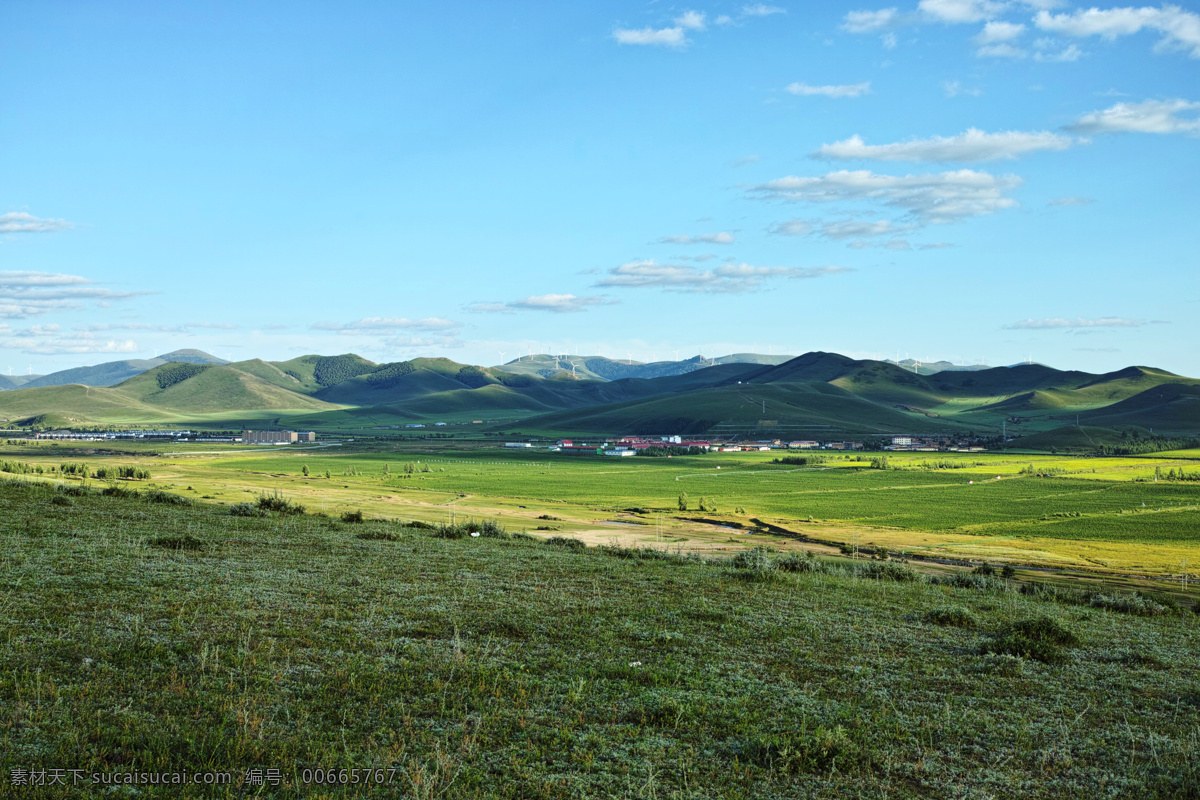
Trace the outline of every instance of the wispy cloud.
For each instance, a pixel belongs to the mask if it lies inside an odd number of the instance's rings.
[[[1156,51],[1185,50],[1193,58],[1200,58],[1200,16],[1172,4],[1159,7],[1127,7],[1102,10],[1094,8],[1057,14],[1041,11],[1034,18],[1035,25],[1042,30],[1078,38],[1098,36],[1109,40],[1147,30],[1159,33],[1162,37],[1156,45]]]
[[[935,137],[881,145],[868,145],[857,134],[845,140],[821,146],[814,155],[822,158],[945,163],[943,162],[975,162],[1015,158],[1042,150],[1061,151],[1079,143],[1079,139],[1050,132],[1026,132],[1014,131],[991,133],[972,128],[961,134],[949,137]]]
[[[965,87],[960,81],[954,80],[952,81],[946,81],[942,83],[943,92],[946,97],[951,98],[962,96],[979,97],[982,93],[981,89],[975,88]]]
[[[1103,317],[1099,318],[1056,318],[1028,319],[1005,325],[1004,329],[1021,330],[1050,330],[1073,329],[1102,328],[1132,328],[1141,327],[1150,323],[1146,320],[1117,317]]]
[[[774,224],[768,230],[770,233],[790,236],[804,236],[813,232],[814,226],[812,222],[802,219],[793,219]]]
[[[1017,202],[1006,194],[1021,185],[1022,179],[1016,175],[997,176],[981,171],[963,170],[929,174],[898,176],[883,175],[864,170],[848,171],[843,170],[816,177],[785,177],[752,187],[750,191],[760,197],[768,199],[823,203],[872,201],[909,212],[915,220],[925,223],[947,223],[993,213],[1016,206]]]
[[[403,317],[368,317],[346,323],[324,322],[315,323],[311,327],[316,330],[332,331],[342,334],[355,334],[376,335],[394,333],[399,331],[438,332],[452,331],[462,327],[460,323],[442,317],[431,317],[415,319]]]
[[[823,96],[833,98],[852,98],[861,96],[870,92],[870,81],[856,84],[844,85],[825,85],[821,86],[795,82],[786,86],[785,90],[792,94],[802,96]]]
[[[64,334],[59,325],[55,324],[18,329],[14,329],[0,323],[0,349],[17,350],[27,354],[48,355],[97,353],[126,353],[135,352],[139,349],[135,341],[112,339],[98,337],[89,332],[80,332],[72,334]]]
[[[0,318],[21,318],[64,309],[79,308],[81,301],[90,300],[101,303],[130,298],[151,293],[147,291],[119,291],[99,287],[81,276],[51,273],[24,271],[0,271]]]
[[[677,235],[662,237],[659,241],[660,243],[685,245],[696,244],[720,244],[724,245],[734,243],[735,238],[732,234],[725,232],[721,232],[714,234],[690,235]]]
[[[39,218],[25,212],[11,212],[0,215],[0,234],[50,232],[65,230],[74,227],[72,223],[62,219]]]
[[[743,6],[741,12],[743,16],[752,17],[760,17],[786,13],[786,9],[778,6],[768,5],[759,3],[757,4],[747,5]]]
[[[913,226],[897,225],[889,220],[873,221],[846,220],[823,224],[820,230],[821,235],[836,240],[855,239],[868,237],[891,236],[911,230]]]
[[[684,29],[702,31],[706,29],[706,17],[705,13],[692,10],[689,10],[674,19],[675,25]]]
[[[702,270],[689,265],[661,264],[652,259],[625,263],[612,269],[596,285],[601,287],[656,288],[672,291],[726,293],[744,293],[760,288],[764,280],[779,278],[792,279],[811,279],[839,273],[853,271],[846,267],[826,266],[811,268],[753,266],[745,263],[725,265],[711,270]]]
[[[689,43],[682,26],[675,26],[657,29],[649,27],[640,29],[615,29],[612,36],[618,43],[626,45],[647,45],[680,48]]]
[[[920,0],[918,7],[919,12],[929,19],[934,21],[953,24],[977,22],[994,17],[1005,9],[1005,3],[988,0]]]
[[[512,313],[518,311],[542,311],[554,313],[575,313],[584,311],[593,306],[612,304],[616,302],[602,296],[577,296],[573,294],[546,294],[532,296],[509,302],[486,302],[474,303],[468,307],[470,311],[488,313]]]
[[[1164,134],[1180,133],[1194,135],[1200,134],[1200,120],[1196,117],[1200,109],[1200,103],[1178,99],[1166,100],[1151,100],[1138,103],[1119,103],[1101,111],[1093,112],[1081,117],[1067,128],[1072,131],[1085,134],[1134,132]]]
[[[897,8],[891,7],[874,11],[852,11],[847,13],[843,20],[842,29],[851,33],[870,33],[884,30],[900,22],[900,14]]]

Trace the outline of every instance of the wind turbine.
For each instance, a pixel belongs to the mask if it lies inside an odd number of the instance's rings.
[[[500,365],[504,365],[504,361],[505,351],[498,351],[500,359]]]

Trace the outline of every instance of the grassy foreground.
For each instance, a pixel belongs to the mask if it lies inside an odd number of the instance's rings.
[[[967,576],[956,585],[919,581],[901,565],[877,562],[854,573],[805,559],[778,560],[758,550],[726,563],[516,538],[438,538],[435,531],[379,521],[355,523],[310,515],[235,516],[225,507],[171,504],[171,495],[74,496],[47,484],[0,482],[0,794],[6,797],[677,797],[1194,798],[1200,796],[1200,616],[1123,596],[1088,605],[1023,595],[1012,582]],[[87,783],[41,788],[13,785],[13,769],[101,773],[222,771],[232,775],[228,785],[108,788]],[[315,769],[359,770],[357,785],[305,784]],[[245,784],[251,769],[280,770],[279,786]]]

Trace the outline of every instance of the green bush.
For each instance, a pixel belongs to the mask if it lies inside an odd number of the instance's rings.
[[[306,510],[305,506],[294,503],[277,490],[269,495],[265,493],[261,494],[257,501],[258,508],[266,512],[275,512],[284,515],[297,515],[304,514]]]
[[[973,629],[978,626],[978,620],[963,606],[940,606],[929,610],[922,616],[925,622],[942,626],[946,626]]]
[[[1117,594],[1108,595],[1104,594],[1096,594],[1091,599],[1089,605],[1096,608],[1141,616],[1155,616],[1168,613],[1170,609],[1166,606],[1135,592],[1127,595]]]
[[[1050,617],[1042,616],[1032,619],[1019,621],[1009,626],[984,644],[983,649],[986,653],[1005,654],[1035,660],[1049,664],[1060,664],[1068,660],[1064,648],[1073,647],[1079,644],[1079,638],[1060,622]]]
[[[544,542],[548,545],[563,547],[570,550],[577,551],[583,551],[587,549],[587,545],[582,540],[566,537],[551,537]]]
[[[364,522],[363,512],[360,510],[352,512],[348,511],[343,513],[341,516],[341,521],[345,523],[360,524]]]
[[[159,490],[150,490],[141,495],[145,500],[149,502],[181,506],[191,506],[195,503],[189,498],[169,493]]]
[[[861,577],[879,580],[887,580],[901,582],[913,582],[919,580],[919,575],[908,566],[892,562],[876,562],[872,561],[855,567],[853,572]]]
[[[733,557],[730,562],[732,567],[742,571],[750,577],[758,579],[764,579],[774,574],[776,570],[776,563],[765,548],[760,546],[752,549],[740,552]]]
[[[267,515],[267,511],[253,504],[243,502],[234,505],[230,507],[229,513],[234,516],[245,517],[259,517]]]
[[[190,535],[185,535],[181,536],[163,536],[148,540],[148,545],[167,549],[196,551],[204,548],[203,541]]]
[[[781,571],[795,573],[827,573],[831,571],[830,565],[823,561],[817,559],[810,553],[802,554],[792,553],[776,561],[776,568]]]

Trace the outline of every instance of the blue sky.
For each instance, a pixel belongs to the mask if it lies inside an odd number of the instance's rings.
[[[922,0],[905,4],[426,3],[11,3],[0,31],[0,141],[0,369],[40,372],[194,346],[233,359],[355,352],[380,362],[433,354],[486,365],[530,351],[597,353],[646,360],[747,350],[1014,363],[1029,357],[1058,367],[1103,371],[1137,363],[1200,376],[1197,252],[1200,161],[1200,15],[1196,6],[1092,7],[1051,0]]]

